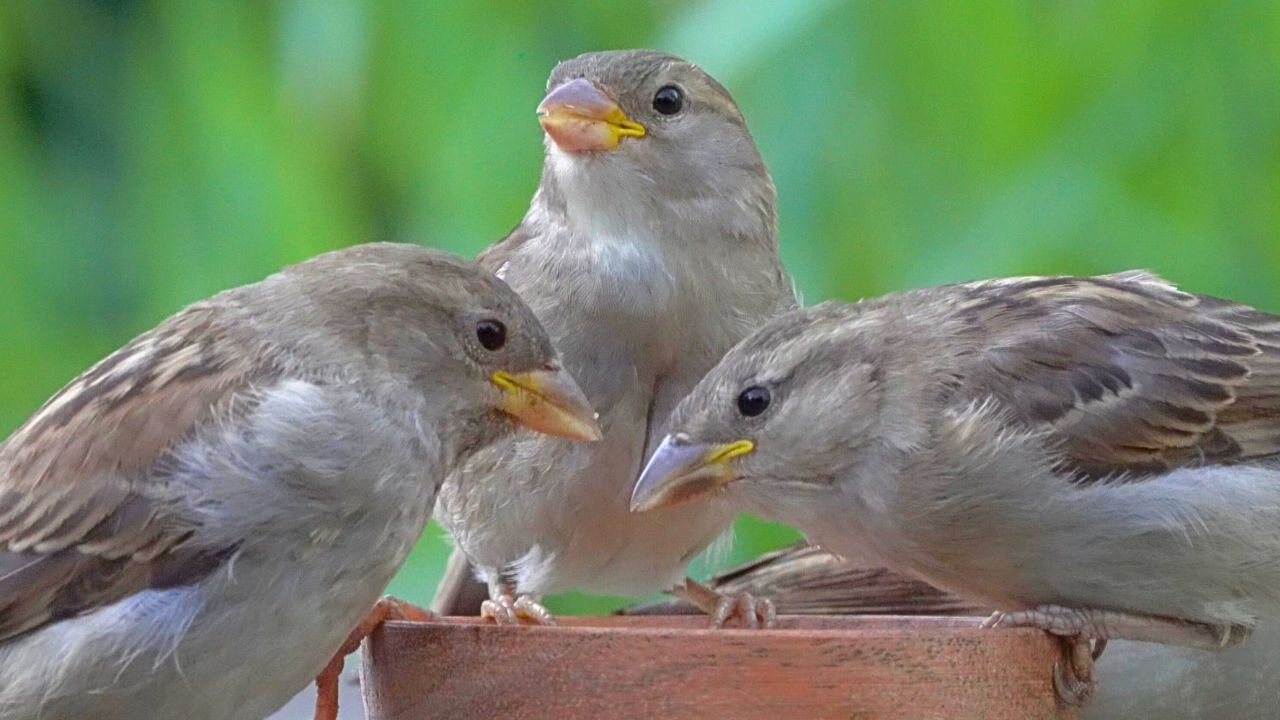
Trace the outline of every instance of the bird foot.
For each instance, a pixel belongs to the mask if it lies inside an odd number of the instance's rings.
[[[776,607],[770,598],[758,598],[750,593],[744,592],[736,595],[721,595],[714,610],[710,615],[710,628],[717,629],[724,628],[729,621],[736,619],[742,627],[749,629],[770,629],[776,624]]]
[[[1105,649],[1107,637],[1090,634],[1094,627],[1082,622],[1079,614],[1073,610],[1056,606],[1042,606],[1032,610],[1008,613],[996,612],[981,625],[986,628],[1005,627],[1034,627],[1061,637],[1066,646],[1065,657],[1055,662],[1053,679],[1056,693],[1060,701],[1067,706],[1076,707],[1084,705],[1096,695],[1097,685],[1095,663]]]
[[[996,612],[983,623],[983,627],[1034,627],[1064,638],[1068,645],[1067,657],[1055,665],[1054,682],[1059,698],[1068,705],[1080,705],[1091,699],[1097,691],[1094,663],[1101,655],[1108,639],[1120,639],[1176,645],[1211,651],[1224,649],[1242,641],[1251,633],[1251,628],[1241,625],[1214,625],[1163,617],[1108,610],[1043,605],[1027,610],[1012,612]]]
[[[338,684],[346,656],[356,651],[366,637],[387,620],[406,620],[424,622],[435,620],[436,615],[430,611],[386,595],[378,601],[370,612],[349,635],[347,639],[316,678],[317,696],[314,720],[336,720],[338,713]]]
[[[983,627],[1035,627],[1060,636],[1083,636],[1089,639],[1119,639],[1158,643],[1211,651],[1221,650],[1242,642],[1253,631],[1249,626],[1235,624],[1216,625],[1165,617],[1118,611],[1087,608],[1070,608],[1053,605],[1043,605],[1027,610],[1012,612],[997,612],[984,622]]]
[[[1054,666],[1054,687],[1060,701],[1065,705],[1075,707],[1082,706],[1094,698],[1097,691],[1097,680],[1095,670],[1095,662],[1105,648],[1106,640],[1100,639],[1094,642],[1084,636],[1062,637],[1066,645],[1065,657],[1058,660]]]
[[[484,601],[481,606],[481,618],[499,625],[512,625],[521,624],[521,620],[535,625],[553,626],[557,624],[553,615],[537,599],[529,595],[522,595],[516,598],[504,593],[492,599]]]
[[[724,595],[697,581],[688,578],[684,583],[673,588],[670,592],[701,609],[708,614],[711,629],[722,629],[732,620],[736,620],[738,626],[749,629],[772,628],[776,623],[776,607],[772,600],[765,598],[759,598],[747,592],[730,595]]]

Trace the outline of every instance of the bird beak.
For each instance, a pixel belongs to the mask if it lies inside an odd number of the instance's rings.
[[[710,494],[734,481],[737,476],[728,461],[754,451],[755,445],[750,439],[720,444],[691,443],[684,435],[667,435],[653,454],[640,476],[633,491],[630,506],[631,512],[640,512],[677,504]]]
[[[491,382],[502,391],[498,409],[510,416],[518,423],[536,431],[559,437],[590,442],[602,440],[603,433],[596,421],[596,414],[582,391],[567,371],[558,368],[517,373],[509,373],[499,370],[491,374]]]
[[[559,85],[545,97],[537,109],[541,126],[561,150],[572,153],[612,150],[618,146],[622,137],[643,137],[646,133],[644,126],[630,120],[620,107],[595,85],[586,79],[578,78]]]

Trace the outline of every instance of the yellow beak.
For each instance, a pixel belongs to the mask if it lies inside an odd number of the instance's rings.
[[[751,440],[740,440],[730,443],[715,444],[691,443],[685,436],[676,434],[665,438],[649,460],[634,488],[630,506],[632,512],[640,512],[673,505],[708,495],[734,481],[737,477],[728,461],[753,451],[756,447]]]
[[[596,414],[582,391],[566,370],[552,369],[513,373],[495,371],[491,376],[491,382],[501,390],[501,398],[498,409],[510,416],[517,422],[533,430],[558,437],[591,442],[599,441],[604,436],[596,421]]]
[[[540,123],[547,135],[564,151],[574,153],[611,150],[616,148],[623,137],[643,137],[646,132],[644,126],[630,120],[620,107],[595,85],[586,79],[578,78],[559,85],[548,94],[537,108]]]

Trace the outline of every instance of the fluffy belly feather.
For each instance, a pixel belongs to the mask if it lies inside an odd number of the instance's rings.
[[[356,624],[373,605],[398,565],[392,557],[370,564],[366,558],[338,572],[321,569],[318,563],[280,559],[264,565],[243,557],[198,584],[180,588],[145,591],[88,614],[58,622],[0,647],[0,718],[15,720],[85,717],[106,720],[146,717],[188,720],[237,720],[267,716],[307,686]]]

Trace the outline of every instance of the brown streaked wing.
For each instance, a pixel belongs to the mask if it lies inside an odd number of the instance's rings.
[[[981,340],[973,354],[971,368],[962,383],[972,394],[995,394],[1024,422],[1047,429],[1059,442],[1068,463],[1085,476],[1140,475],[1198,461],[1229,462],[1280,454],[1280,318],[1231,302],[1183,293],[1149,273],[1133,272],[1094,278],[1032,278],[961,285],[960,315]]]
[[[764,555],[743,565],[719,573],[707,581],[708,586],[723,594],[750,593],[773,600],[780,614],[833,615],[889,614],[898,615],[966,615],[990,612],[984,608],[921,581],[854,559],[845,559],[803,542]],[[625,614],[661,614],[699,611],[681,601],[659,601],[627,609]]]
[[[249,384],[271,382],[275,372],[257,359],[260,349],[226,319],[224,308],[206,302],[188,308],[101,361],[61,390],[0,447],[0,641],[55,619],[81,613],[148,587],[178,585],[212,569],[210,562],[223,554],[224,548],[203,552],[177,548],[186,535],[161,514],[163,486],[151,471],[153,463],[200,424],[215,416],[228,419],[246,409]]]

